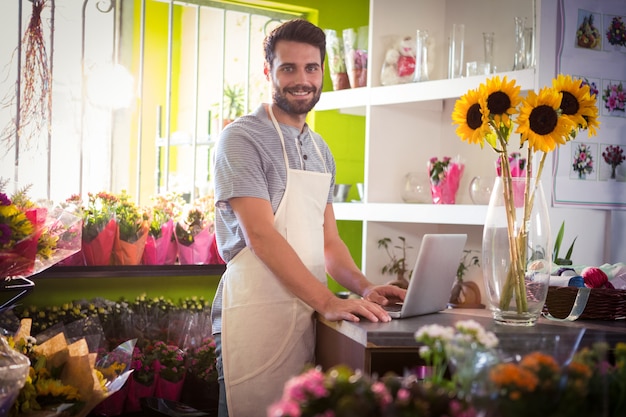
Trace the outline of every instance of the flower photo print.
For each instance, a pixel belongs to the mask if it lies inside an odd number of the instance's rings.
[[[591,175],[595,172],[595,158],[596,150],[594,149],[596,145],[587,143],[583,143],[581,142],[573,146],[572,166],[571,177],[583,180],[590,179]]]
[[[576,47],[588,49],[600,50],[602,46],[602,35],[600,29],[601,19],[600,14],[591,12],[580,8],[578,11],[578,26],[577,26],[575,43]]]
[[[608,14],[604,16],[604,50],[609,51],[619,51],[623,52],[626,51],[626,16],[612,15]]]
[[[626,92],[624,89],[625,82],[621,80],[612,80],[604,79],[602,87],[602,115],[618,117],[625,117],[626,109]]]

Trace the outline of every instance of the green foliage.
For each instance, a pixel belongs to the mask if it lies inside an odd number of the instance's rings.
[[[572,265],[571,257],[573,252],[574,245],[576,241],[577,237],[573,240],[564,258],[560,258],[559,255],[560,249],[562,242],[564,234],[564,221],[563,221],[560,228],[556,238],[553,253],[553,262],[558,265]]]
[[[390,260],[387,264],[382,267],[381,271],[383,274],[387,274],[404,277],[407,272],[410,276],[411,271],[407,271],[406,262],[406,249],[412,249],[412,247],[407,245],[405,237],[399,235],[398,239],[401,241],[401,245],[397,245],[391,246],[392,240],[387,237],[378,240],[378,248],[384,248]],[[401,250],[401,256],[396,255],[395,249]]]

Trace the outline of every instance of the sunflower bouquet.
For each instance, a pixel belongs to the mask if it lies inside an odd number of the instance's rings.
[[[531,261],[536,248],[529,252],[528,243],[529,231],[527,227],[535,199],[536,191],[549,153],[575,139],[579,131],[586,130],[590,136],[596,134],[599,123],[595,96],[590,94],[589,86],[580,80],[567,75],[558,75],[552,82],[552,86],[542,88],[539,92],[531,91],[523,98],[515,81],[496,76],[487,80],[476,89],[469,91],[456,101],[452,116],[453,124],[458,125],[456,133],[462,140],[484,147],[486,142],[498,155],[501,161],[503,196],[506,215],[510,263],[496,309],[509,310],[513,299],[518,315],[528,311],[526,279],[527,262]],[[518,188],[514,186],[512,171],[508,156],[511,146],[519,146],[521,151],[525,148],[526,168],[522,205],[518,208],[515,203]],[[514,144],[511,137],[514,133],[519,134],[519,144]],[[535,167],[535,156],[539,161]],[[545,252],[550,248],[541,248]],[[544,253],[546,260],[549,254]]]

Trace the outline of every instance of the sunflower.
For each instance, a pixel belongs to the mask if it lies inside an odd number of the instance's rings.
[[[589,136],[597,135],[596,128],[599,127],[598,116],[598,112],[595,95],[591,97],[589,85],[582,85],[582,79],[573,79],[570,75],[566,75],[559,74],[557,78],[553,79],[552,86],[555,90],[563,94],[560,107],[562,114],[570,118],[581,129],[589,129]]]
[[[520,91],[521,87],[516,85],[515,80],[507,83],[507,76],[501,78],[498,76],[487,80],[486,84],[481,84],[479,88],[480,103],[483,113],[483,121],[487,122],[492,118],[497,128],[505,127],[510,130],[512,122],[510,116],[517,113],[516,107],[521,103]]]
[[[458,124],[456,131],[457,135],[462,139],[472,144],[480,143],[481,149],[484,145],[484,139],[489,130],[488,124],[483,123],[483,118],[479,100],[479,94],[478,90],[470,90],[456,102],[452,115],[453,124]]]
[[[570,134],[576,126],[571,119],[560,114],[561,94],[555,89],[543,87],[538,95],[533,91],[529,91],[528,95],[522,104],[518,118],[517,116],[518,127],[515,133],[520,133],[522,142],[528,141],[529,148],[538,151],[548,152],[554,150],[557,145],[561,145],[566,143],[570,137]]]

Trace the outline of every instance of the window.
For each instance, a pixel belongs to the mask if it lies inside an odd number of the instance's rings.
[[[32,184],[31,195],[59,201],[78,193],[126,190],[142,204],[152,195],[175,190],[190,199],[211,192],[210,176],[213,145],[225,123],[269,99],[263,71],[262,41],[266,33],[283,20],[307,15],[311,10],[263,1],[261,7],[234,1],[112,0],[83,0],[81,8],[74,0],[19,0],[3,6],[0,29],[5,40],[0,47],[0,55],[7,64],[0,79],[0,98],[4,97],[0,111],[0,177],[14,180],[18,186]],[[24,75],[27,58],[23,33],[36,14],[35,7],[41,4],[41,24],[50,80],[49,104],[45,104],[40,128],[25,124],[17,109],[24,106]],[[38,91],[46,80],[36,79]]]

